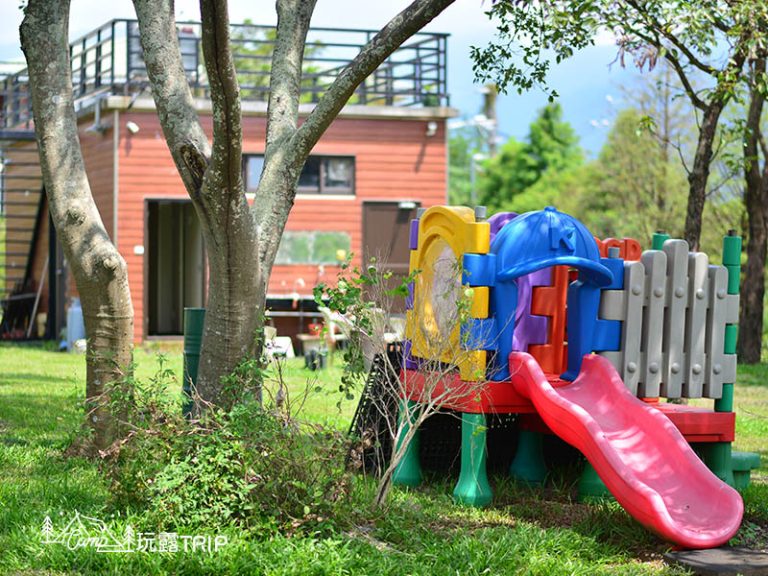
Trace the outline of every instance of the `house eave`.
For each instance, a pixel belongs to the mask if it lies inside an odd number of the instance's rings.
[[[420,120],[442,120],[459,116],[459,111],[454,108],[445,106],[416,108],[393,106],[347,105],[340,111],[339,118],[365,119]],[[151,97],[140,97],[134,100],[129,96],[113,96],[105,97],[103,104],[105,110],[110,110],[142,112],[155,112],[156,108],[154,101]],[[241,108],[243,116],[267,117],[267,102],[242,101]],[[194,100],[196,110],[202,114],[212,114],[212,109],[211,99],[199,98]],[[305,117],[313,111],[316,104],[300,104],[299,113],[301,117]]]

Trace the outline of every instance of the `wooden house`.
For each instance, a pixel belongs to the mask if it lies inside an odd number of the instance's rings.
[[[335,279],[341,260],[351,253],[356,265],[376,256],[396,272],[408,272],[408,224],[418,208],[445,203],[447,191],[447,118],[453,115],[446,89],[446,35],[422,32],[393,54],[362,86],[316,146],[300,178],[298,192],[269,285],[268,306],[281,334],[303,332],[316,313],[311,294],[316,283]],[[114,20],[71,44],[72,67],[82,149],[93,195],[107,230],[126,261],[135,312],[135,341],[180,337],[184,307],[206,305],[206,254],[194,211],[168,152],[148,85],[135,20]],[[6,311],[0,338],[57,337],[65,323],[67,304],[77,295],[47,215],[34,136],[26,73],[22,71],[5,77],[0,104],[0,227],[0,295]],[[269,27],[233,26],[232,36],[243,100],[243,169],[249,197],[257,185],[263,161],[268,85],[268,57],[274,36]],[[301,114],[306,115],[338,73],[372,35],[373,31],[312,29],[305,67]],[[197,23],[179,24],[179,35],[184,61],[203,124],[210,134],[211,113]]]

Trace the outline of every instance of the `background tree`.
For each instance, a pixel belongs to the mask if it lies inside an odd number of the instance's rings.
[[[692,247],[698,247],[702,229],[702,219],[717,127],[722,112],[735,93],[742,76],[746,59],[752,49],[764,41],[766,28],[761,18],[767,8],[762,0],[748,0],[743,2],[662,0],[642,2],[635,0],[581,0],[577,2],[560,2],[532,3],[501,0],[493,4],[489,13],[498,20],[499,40],[482,49],[474,48],[475,69],[481,79],[496,78],[502,89],[511,84],[520,90],[545,83],[551,59],[558,62],[569,57],[577,50],[593,43],[596,35],[606,28],[617,37],[618,59],[623,63],[628,55],[639,68],[653,68],[659,59],[665,59],[677,74],[683,92],[697,111],[699,130],[692,166],[688,176],[689,188],[684,236]],[[700,88],[695,87],[694,78],[705,78]]]
[[[133,312],[125,262],[109,238],[93,199],[86,173],[78,138],[77,120],[73,103],[68,39],[69,1],[29,0],[21,28],[21,44],[27,61],[36,133],[49,210],[78,289],[88,338],[86,361],[87,366],[86,387],[87,419],[93,431],[93,446],[98,449],[105,448],[114,436],[115,424],[109,409],[112,388],[123,381],[132,364]]]
[[[475,137],[465,131],[451,134],[448,141],[449,159],[449,176],[448,180],[449,184],[448,195],[449,203],[453,205],[471,205],[472,199],[472,157],[479,152]]]
[[[530,126],[527,140],[523,143],[511,138],[502,146],[497,155],[484,163],[482,174],[478,181],[480,203],[488,206],[490,210],[507,209],[513,206],[515,197],[532,186],[547,173],[566,170],[583,162],[583,153],[578,144],[578,138],[572,126],[563,120],[561,106],[556,103],[544,106]]]
[[[622,235],[637,238],[645,245],[656,230],[663,230],[675,237],[681,237],[686,195],[685,173],[679,162],[671,162],[663,143],[667,138],[659,139],[650,131],[641,125],[645,115],[633,108],[626,108],[619,113],[596,162],[600,190],[598,196],[602,205],[590,206],[590,210],[608,219],[599,229],[606,235]]]
[[[231,43],[234,62],[236,68],[241,97],[251,100],[260,100],[264,101],[268,100],[271,65],[276,37],[276,30],[255,24],[251,19],[245,19],[242,26],[239,26],[232,31]],[[302,89],[311,89],[301,95],[301,103],[313,101],[314,95],[312,89],[317,89],[318,85],[322,78],[321,70],[317,65],[304,63],[303,72]],[[304,59],[308,60],[318,56],[322,49],[322,43],[316,41],[307,44],[304,53]]]
[[[686,175],[694,153],[697,129],[690,105],[685,99],[676,96],[675,77],[663,64],[651,73],[638,75],[635,81],[623,87],[624,102],[630,106],[618,111],[603,146],[595,160],[560,169],[547,171],[531,185],[501,205],[502,209],[523,212],[540,209],[550,204],[579,218],[599,237],[626,236],[637,238],[644,246],[648,246],[653,232],[661,228],[678,237],[682,234],[688,186]],[[740,189],[724,186],[732,182],[724,172],[718,182],[712,182],[708,194],[710,208],[704,215],[705,222],[701,243],[706,252],[716,256],[720,251],[722,236],[728,229],[737,226],[741,216]],[[716,149],[729,149],[732,134],[719,134]],[[508,166],[499,170],[502,174],[514,172],[514,168]],[[720,152],[718,166],[723,163],[726,155]]]

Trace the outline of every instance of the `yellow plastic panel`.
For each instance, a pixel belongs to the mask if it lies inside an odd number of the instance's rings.
[[[471,318],[482,319],[488,318],[489,310],[489,299],[490,291],[489,287],[476,287],[471,288],[473,295],[470,310],[470,314]]]
[[[406,334],[413,344],[412,353],[415,357],[438,360],[459,366],[463,379],[473,381],[483,377],[485,372],[486,351],[461,351],[460,341],[460,324],[458,303],[463,296],[461,281],[461,260],[464,253],[488,253],[490,246],[490,226],[487,222],[475,223],[474,210],[464,207],[440,207],[429,208],[420,218],[418,248],[411,251],[410,263],[411,271],[421,270],[415,279],[414,306],[406,327]],[[476,286],[472,291],[472,300],[470,304],[470,316],[474,318],[487,318],[489,309],[489,288]]]
[[[458,364],[461,380],[469,382],[477,382],[485,379],[487,356],[487,352],[483,350],[477,350],[475,351],[465,351],[461,356]]]

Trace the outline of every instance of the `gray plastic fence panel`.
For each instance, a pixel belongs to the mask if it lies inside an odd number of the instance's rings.
[[[641,370],[641,378],[638,390],[639,395],[643,397],[658,397],[660,393],[664,361],[662,350],[662,342],[663,338],[667,258],[663,251],[650,250],[643,253],[641,261],[646,270],[645,279],[645,305],[646,309],[642,337],[643,360]]]
[[[674,239],[666,241],[662,247],[667,257],[666,310],[664,317],[664,369],[662,378],[661,395],[670,398],[679,398],[682,394],[685,368],[684,351],[686,309],[688,304],[688,245],[686,241]]]
[[[622,321],[621,350],[601,352],[615,367],[632,393],[640,397],[696,398],[705,397],[715,399],[722,397],[723,383],[736,381],[736,355],[724,353],[725,325],[738,322],[739,296],[727,294],[728,272],[724,266],[711,266],[705,253],[689,253],[686,241],[669,239],[661,252],[650,250],[643,253],[640,262],[624,262],[624,290],[603,290],[599,312],[600,319]]]
[[[599,313],[599,317],[605,320],[624,321],[626,315],[625,290],[602,290],[601,295]],[[622,374],[623,354],[623,350],[617,351],[602,351],[598,353],[607,359],[611,362],[618,373]]]
[[[683,393],[685,397],[692,398],[702,397],[704,390],[706,359],[706,333],[707,313],[709,298],[709,269],[708,256],[704,253],[688,253],[688,268],[689,286],[688,291],[690,295],[689,309],[686,321],[686,342],[685,346],[686,366],[686,374]]]
[[[622,330],[623,367],[619,372],[623,377],[625,384],[632,393],[637,395],[642,366],[641,347],[643,328],[643,316],[645,293],[645,267],[641,262],[625,262],[624,268],[625,306],[625,320]]]
[[[727,308],[726,302],[728,275],[726,268],[721,266],[709,266],[709,307],[707,315],[707,326],[706,349],[707,360],[706,367],[706,378],[704,386],[705,397],[718,399],[722,396],[724,349],[725,320]]]

